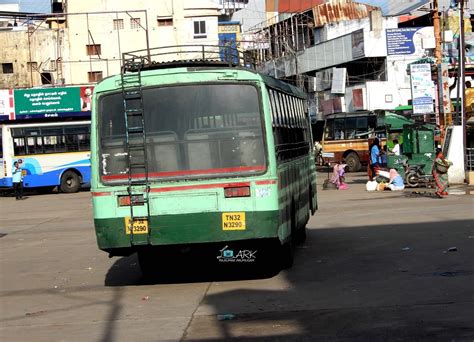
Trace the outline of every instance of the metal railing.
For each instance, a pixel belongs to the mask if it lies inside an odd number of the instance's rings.
[[[139,69],[173,67],[187,65],[215,65],[236,67],[234,66],[256,69],[256,63],[254,59],[235,47],[226,45],[177,45],[175,46],[168,46],[149,49],[144,49],[123,53],[123,67],[125,71],[135,71]]]
[[[467,163],[466,168],[468,171],[474,171],[474,148],[466,148],[466,159]]]

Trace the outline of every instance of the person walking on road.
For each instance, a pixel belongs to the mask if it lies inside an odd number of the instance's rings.
[[[380,167],[380,158],[381,152],[380,147],[380,143],[378,138],[375,138],[369,149],[369,165],[368,169],[369,175],[369,179],[372,181],[376,176],[376,172]]]
[[[19,161],[15,161],[13,167],[12,173],[12,177],[13,187],[16,199],[17,200],[22,200],[23,198],[23,173],[22,175],[23,170],[22,169]]]
[[[435,194],[439,197],[446,196],[448,195],[448,175],[447,173],[449,168],[453,163],[447,160],[446,160],[440,148],[436,149],[436,158],[434,162],[433,169],[432,173],[436,184],[437,190]]]

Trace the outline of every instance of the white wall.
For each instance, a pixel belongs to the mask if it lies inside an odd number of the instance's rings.
[[[448,169],[448,179],[449,183],[454,184],[463,184],[465,179],[464,150],[460,147],[463,146],[463,131],[462,126],[453,126],[451,136],[450,147],[448,152],[446,158],[454,164]]]
[[[101,14],[76,15],[68,17],[68,29],[70,40],[68,59],[75,62],[69,64],[68,78],[70,83],[88,83],[88,71],[102,71],[104,77],[119,73],[122,53],[146,48],[146,31],[141,28],[131,28],[131,17],[140,19],[140,24],[145,28],[148,19],[148,36],[150,48],[174,45],[205,44],[218,45],[218,27],[217,23],[218,7],[213,0],[162,0],[158,1],[148,0],[123,1],[105,0],[99,1],[84,0],[68,2],[68,13],[75,13],[136,10],[144,10],[139,12]],[[201,39],[194,39],[193,20],[206,20],[206,28],[207,38]],[[101,44],[101,51],[100,60],[95,56],[88,56],[86,52],[86,44]],[[157,19],[165,17],[173,18],[173,26],[158,26]],[[120,30],[114,29],[114,19],[122,19],[124,28]],[[88,35],[88,29],[92,34]]]

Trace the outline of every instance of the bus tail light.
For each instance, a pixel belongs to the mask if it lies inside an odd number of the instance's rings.
[[[3,161],[4,175],[4,177],[7,177],[7,166],[6,161]]]
[[[144,205],[144,199],[143,195],[132,195],[131,197],[127,195],[122,195],[124,196],[118,196],[118,205],[121,206],[128,206],[132,205],[135,206],[140,205]]]
[[[238,197],[250,197],[250,187],[248,186],[244,186],[242,187],[230,187],[224,188],[224,192],[225,198]]]

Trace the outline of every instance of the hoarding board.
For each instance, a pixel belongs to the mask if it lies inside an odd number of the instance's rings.
[[[51,88],[13,89],[0,90],[0,120],[16,120],[42,118],[59,117],[90,116],[90,108],[93,87],[65,87]]]
[[[415,44],[413,38],[416,32],[421,28],[417,27],[413,28],[402,28],[386,29],[387,56],[394,55],[409,55],[415,53]]]
[[[431,65],[427,63],[421,64],[411,64],[410,69],[411,87],[412,97],[413,115],[428,114],[433,114],[433,91],[434,87],[433,82],[431,78]]]
[[[12,119],[14,119],[14,107],[13,90],[11,89],[1,89],[0,92],[0,121]]]

